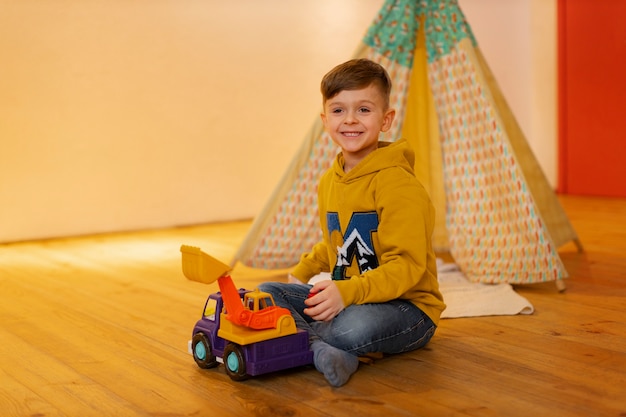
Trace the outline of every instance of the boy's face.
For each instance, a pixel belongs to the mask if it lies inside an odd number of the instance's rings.
[[[344,90],[324,103],[324,111],[321,115],[324,126],[335,143],[341,147],[345,162],[344,170],[347,172],[371,152],[377,149],[379,134],[390,129],[396,111],[386,108],[385,100],[378,87],[373,83],[366,88],[355,90]]]

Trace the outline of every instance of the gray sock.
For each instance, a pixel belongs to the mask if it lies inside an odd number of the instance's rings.
[[[352,374],[357,370],[359,363],[358,357],[321,341],[312,342],[311,349],[314,353],[314,363],[317,370],[323,374],[327,380],[332,386],[337,387],[344,385],[349,379]]]

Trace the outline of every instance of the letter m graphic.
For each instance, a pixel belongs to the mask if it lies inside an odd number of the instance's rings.
[[[378,217],[376,211],[371,212],[353,213],[345,232],[341,229],[338,213],[332,212],[327,212],[327,223],[330,236],[338,232],[342,237],[343,246],[337,247],[337,261],[332,273],[332,279],[337,280],[346,279],[346,270],[356,260],[360,273],[362,273],[378,267],[378,261],[374,249],[372,241],[372,235],[377,231],[378,223]]]

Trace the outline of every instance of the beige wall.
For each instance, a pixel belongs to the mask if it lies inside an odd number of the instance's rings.
[[[319,111],[318,79],[333,65],[350,57],[383,0],[322,0],[314,2],[287,0],[134,0],[0,0],[0,241],[8,241],[179,225],[252,217],[262,207]],[[554,80],[544,76],[546,62],[538,62],[536,39],[552,36],[549,18],[541,0],[460,0],[487,57],[526,134],[540,138],[532,144],[550,178],[554,178],[553,154],[540,148],[552,139],[552,92]]]

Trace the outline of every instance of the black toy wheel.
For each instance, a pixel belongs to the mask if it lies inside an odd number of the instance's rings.
[[[227,375],[233,380],[240,381],[247,379],[249,377],[246,373],[246,365],[245,360],[241,346],[233,343],[230,343],[225,347],[223,359]]]
[[[203,332],[199,332],[194,335],[192,339],[192,351],[194,359],[196,363],[200,368],[205,369],[212,368],[218,365],[216,358],[213,354],[210,341]]]

